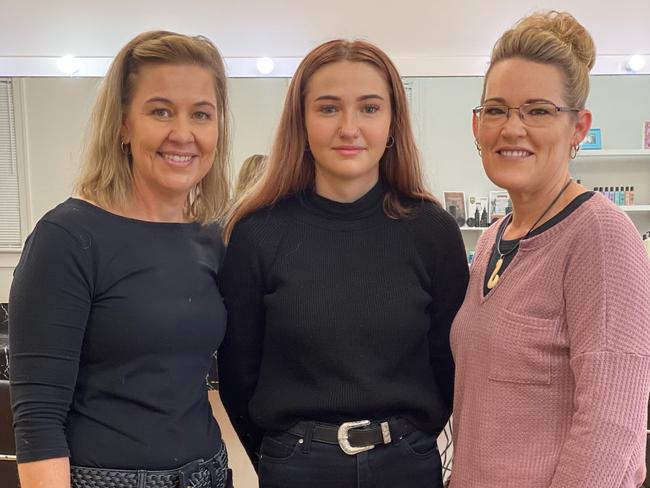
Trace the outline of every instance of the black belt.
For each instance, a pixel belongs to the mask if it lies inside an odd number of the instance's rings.
[[[381,422],[372,422],[367,420],[348,422],[339,425],[304,421],[296,424],[287,431],[291,434],[300,437],[308,437],[311,433],[311,440],[332,445],[339,445],[344,452],[351,455],[371,449],[380,444],[388,444],[418,429],[408,419],[400,418],[394,418]]]
[[[222,446],[218,454],[206,461],[201,459],[193,461],[177,469],[161,471],[137,470],[121,470],[75,466],[71,466],[71,488],[225,488],[232,487],[231,471],[227,469],[227,456],[225,446]]]

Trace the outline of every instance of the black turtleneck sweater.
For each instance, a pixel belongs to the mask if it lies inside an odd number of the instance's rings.
[[[264,431],[284,431],[302,419],[334,423],[365,419],[378,420],[393,416],[405,416],[425,431],[440,432],[451,413],[454,370],[448,337],[451,323],[464,297],[468,278],[468,268],[460,232],[451,215],[430,202],[410,202],[414,210],[409,218],[393,219],[384,214],[382,184],[378,184],[353,204],[333,202],[308,190],[252,214],[236,225],[226,255],[220,283],[228,314],[227,333],[218,355],[221,398],[254,466]]]

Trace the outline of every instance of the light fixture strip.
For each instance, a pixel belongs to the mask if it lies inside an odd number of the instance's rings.
[[[489,58],[485,56],[456,56],[452,57],[418,58],[393,57],[402,77],[456,76],[482,76],[487,69]],[[60,77],[65,76],[58,67],[59,57],[0,57],[0,77]],[[271,58],[274,66],[272,73],[263,75],[259,72],[257,66],[258,58],[231,57],[225,59],[228,77],[292,77],[301,59],[297,57],[279,57]],[[597,57],[592,75],[631,73],[627,67],[630,57],[626,55],[602,55]],[[79,69],[71,76],[80,77],[103,77],[112,61],[111,57],[78,57]],[[650,74],[650,54],[640,55],[645,64],[636,74]]]

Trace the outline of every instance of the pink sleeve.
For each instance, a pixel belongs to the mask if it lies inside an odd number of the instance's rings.
[[[552,483],[550,488],[617,488],[621,486],[638,486],[643,480],[648,396],[650,392],[650,265],[637,231],[628,219],[613,209],[606,209],[600,214],[591,216],[580,239],[570,251],[565,272],[564,291],[570,348],[570,365],[575,381],[573,418],[569,437],[562,447]]]

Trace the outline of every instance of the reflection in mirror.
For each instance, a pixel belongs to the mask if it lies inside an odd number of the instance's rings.
[[[13,78],[18,147],[18,164],[28,168],[30,214],[27,220],[31,226],[47,211],[70,195],[73,182],[78,170],[80,154],[83,148],[86,126],[101,78]],[[233,129],[232,161],[235,173],[242,161],[252,153],[267,151],[283,102],[288,80],[281,78],[242,78],[230,80],[230,95]]]
[[[95,78],[14,78],[14,83],[19,165],[26,169],[29,213],[27,220],[30,227],[48,210],[68,196],[76,173],[90,109],[100,80]],[[485,176],[474,146],[471,130],[471,109],[479,104],[483,77],[438,77],[434,78],[406,78],[405,83],[410,99],[415,132],[422,155],[426,177],[431,189],[442,201],[443,191],[464,191],[466,196],[488,197],[488,191],[497,189]],[[594,126],[601,129],[603,150],[641,149],[643,122],[650,120],[650,75],[603,75],[592,77],[592,87],[588,105],[594,113]],[[268,152],[288,84],[288,78],[237,78],[230,80],[231,107],[234,129],[232,156],[233,176],[237,171],[243,160],[252,154]],[[650,157],[641,155],[624,157],[614,154],[598,157],[585,157],[589,152],[585,150],[572,165],[572,175],[589,188],[635,186],[635,205],[650,205]],[[650,229],[650,211],[640,211],[642,206],[628,213],[642,233]],[[468,248],[474,246],[481,231],[463,231]]]
[[[583,150],[571,164],[571,175],[589,189],[598,188],[634,187],[635,206],[626,211],[641,233],[650,231],[650,152],[643,154],[641,150],[644,122],[650,120],[650,76],[601,75],[591,77],[591,93],[586,106],[593,111],[593,127],[601,129],[604,152]],[[440,77],[436,78],[409,78],[405,80],[411,100],[412,116],[430,188],[442,200],[443,191],[464,191],[466,196],[488,197],[489,191],[498,189],[485,176],[480,159],[476,151],[471,130],[471,109],[480,104],[483,77]],[[473,249],[481,231],[466,229],[462,234],[468,249]]]

